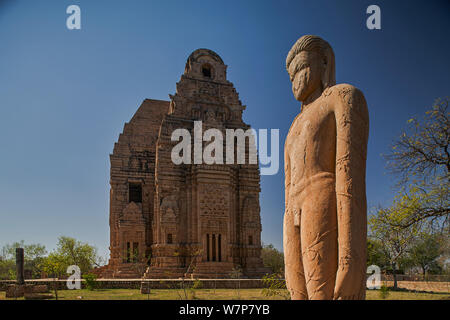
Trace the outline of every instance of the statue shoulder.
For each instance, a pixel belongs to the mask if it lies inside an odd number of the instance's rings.
[[[336,104],[336,108],[340,109],[345,113],[349,112],[351,113],[355,112],[359,114],[363,119],[368,119],[368,113],[367,104],[364,95],[361,90],[352,85],[343,83],[345,84],[338,84],[334,86],[328,88],[324,91],[324,95],[330,99],[335,100]]]
[[[364,102],[365,104],[365,99],[363,94],[361,90],[352,85],[344,83],[345,84],[338,84],[328,88],[324,90],[323,96],[343,100],[346,104],[350,104],[354,102]],[[364,101],[357,100],[353,101],[353,98],[359,99],[363,99]]]

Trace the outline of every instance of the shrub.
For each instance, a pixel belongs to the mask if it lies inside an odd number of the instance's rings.
[[[89,273],[82,276],[85,281],[86,287],[87,289],[92,291],[93,290],[96,288],[97,282],[96,284],[97,277],[96,275],[92,273]]]
[[[386,285],[382,285],[380,289],[379,294],[380,298],[384,300],[385,299],[389,296],[389,289]]]
[[[193,284],[192,289],[201,289],[203,285],[203,284],[199,279],[195,279],[197,280],[194,280]]]
[[[276,296],[280,296],[287,300],[291,299],[290,298],[290,294],[286,291],[286,287],[285,282],[283,279],[279,279],[278,275],[276,274],[270,274],[272,275],[267,275],[263,276],[263,282],[266,287],[262,290],[262,294],[269,297]]]

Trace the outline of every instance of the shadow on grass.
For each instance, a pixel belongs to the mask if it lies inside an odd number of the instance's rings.
[[[400,288],[394,289],[394,287],[388,287],[388,290],[394,292],[400,292],[411,293],[428,294],[445,295],[449,295],[450,293],[450,292],[438,292],[430,291],[416,290],[412,290],[404,288]]]

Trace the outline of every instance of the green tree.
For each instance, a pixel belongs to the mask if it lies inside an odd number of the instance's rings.
[[[400,261],[405,257],[412,241],[417,234],[417,229],[413,226],[406,228],[396,225],[397,221],[401,218],[401,213],[395,203],[391,208],[379,208],[376,213],[369,218],[370,237],[379,241],[380,242],[382,255],[387,259],[387,265],[391,267],[394,279],[394,289],[397,289],[397,273]]]
[[[450,156],[449,152],[450,134],[450,113],[448,109],[449,98],[437,100],[421,121],[415,118],[408,120],[408,127],[393,144],[391,153],[385,156],[388,168],[391,172],[399,177],[399,184],[401,188],[396,198],[398,209],[402,210],[403,216],[395,221],[395,225],[405,228],[415,225],[426,223],[433,227],[445,228],[448,223],[450,211]]]
[[[374,239],[370,239],[370,237],[367,241],[367,266],[374,265],[375,265],[381,268],[380,269],[385,270],[388,268],[389,260],[387,256],[386,258],[385,252],[383,249],[383,245],[380,240]]]
[[[44,245],[38,244],[34,244],[26,245],[23,239],[19,242],[15,242],[9,245],[5,245],[2,250],[3,254],[8,259],[15,259],[16,252],[16,248],[24,248],[24,261],[31,261],[38,258],[45,256],[47,252]]]
[[[445,230],[447,231],[443,232],[441,236],[442,238],[440,242],[441,246],[441,254],[438,258],[437,260],[439,265],[441,269],[441,273],[443,274],[450,275],[450,230]]]
[[[11,244],[7,244],[3,246],[1,251],[0,274],[0,278],[5,279],[15,279],[15,262],[16,248],[24,248],[24,268],[27,270],[31,270],[33,278],[39,278],[41,274],[41,270],[40,266],[42,261],[47,253],[44,245],[38,244],[32,244],[26,245],[22,239],[20,242],[15,242]]]
[[[58,298],[57,279],[61,277],[67,272],[67,268],[70,264],[67,256],[65,256],[59,252],[55,251],[51,253],[42,261],[41,266],[44,272],[48,274],[49,276],[53,278],[54,289],[56,301]]]
[[[87,273],[92,270],[95,266],[99,266],[103,263],[103,259],[98,255],[96,247],[90,245],[86,243],[83,243],[71,237],[62,236],[58,238],[56,253],[64,258],[64,260],[67,264],[66,268],[70,265],[77,265],[80,269],[82,274]]]
[[[53,278],[59,278],[65,275],[67,268],[70,264],[66,256],[65,256],[58,252],[54,251],[49,254],[42,262],[41,266],[42,266],[44,272],[49,276]]]
[[[415,241],[412,246],[410,250],[408,255],[408,259],[412,266],[416,266],[420,268],[424,276],[429,272],[434,273],[432,272],[440,271],[440,267],[438,263],[438,259],[442,253],[442,243],[443,239],[441,235],[437,234],[421,234],[420,238]]]
[[[11,260],[6,260],[2,258],[0,258],[0,280],[10,280],[15,279],[16,275],[15,274],[15,261]]]
[[[268,245],[263,244],[261,253],[261,257],[263,261],[265,267],[267,267],[271,269],[271,273],[275,273],[280,275],[284,275],[284,254],[275,248],[272,244],[268,244]]]

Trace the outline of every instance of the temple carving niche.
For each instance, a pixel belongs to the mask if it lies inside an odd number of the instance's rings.
[[[261,257],[261,230],[259,199],[260,177],[258,164],[174,164],[171,160],[171,150],[178,142],[171,141],[172,132],[179,128],[188,129],[193,137],[194,121],[202,120],[203,130],[215,128],[225,133],[225,129],[249,129],[250,125],[243,123],[242,114],[244,108],[232,83],[227,80],[226,73],[227,67],[219,56],[211,50],[199,49],[190,54],[174,95],[169,95],[170,101],[146,99],[135,113],[130,122],[126,123],[110,157],[111,164],[110,223],[110,247],[111,255],[108,266],[104,268],[103,277],[132,278],[141,277],[138,266],[148,266],[144,277],[153,278],[177,278],[186,274],[202,278],[229,277],[233,269],[239,266],[246,277],[260,277],[268,271],[263,267]]]

